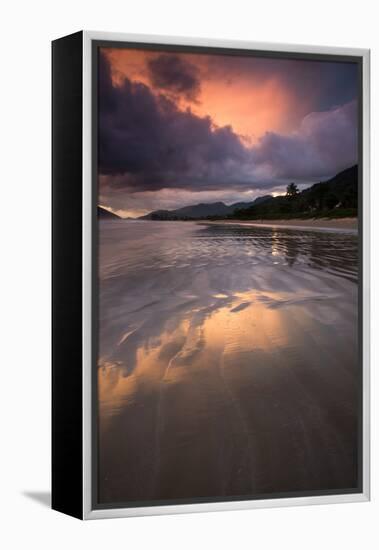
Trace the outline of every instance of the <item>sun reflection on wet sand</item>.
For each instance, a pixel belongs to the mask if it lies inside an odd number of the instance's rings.
[[[167,240],[156,238],[149,223],[137,225],[108,222],[102,226],[100,301],[100,354],[98,376],[99,402],[99,493],[101,502],[234,496],[285,491],[349,488],[357,483],[356,454],[358,386],[357,335],[357,292],[353,260],[347,261],[357,244],[353,236],[312,236],[278,230],[201,229],[193,224],[157,223],[161,233],[167,230]],[[114,239],[117,243],[117,259],[111,247]],[[328,249],[329,264],[323,252]]]

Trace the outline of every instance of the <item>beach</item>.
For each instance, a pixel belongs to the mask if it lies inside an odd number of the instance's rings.
[[[358,237],[351,220],[329,220],[326,228],[321,220],[297,220],[308,227],[285,228],[284,223],[210,222],[100,221],[99,264],[99,347],[98,376],[99,416],[98,495],[100,503],[161,502],[172,499],[179,502],[267,496],[336,492],[358,487],[358,417],[360,386],[358,343]]]
[[[357,218],[322,218],[302,219],[298,219],[258,220],[223,220],[198,222],[200,223],[213,224],[223,224],[247,226],[253,226],[281,227],[305,229],[325,229],[354,230],[358,230],[358,222]]]

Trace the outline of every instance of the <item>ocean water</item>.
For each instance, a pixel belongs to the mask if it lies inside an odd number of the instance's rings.
[[[358,430],[360,379],[358,351],[358,241],[356,232],[291,230],[283,228],[204,225],[188,222],[119,221],[99,222],[99,325],[98,400],[99,418],[98,491],[100,503],[231,498],[302,492],[336,491],[357,488]]]

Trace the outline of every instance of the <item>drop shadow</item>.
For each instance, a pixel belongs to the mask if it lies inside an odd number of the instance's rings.
[[[45,491],[24,491],[22,494],[26,497],[38,503],[43,506],[47,507],[51,507],[51,492]]]

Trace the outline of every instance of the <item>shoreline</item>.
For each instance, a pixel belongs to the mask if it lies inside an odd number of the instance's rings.
[[[358,231],[358,218],[336,218],[332,219],[322,218],[303,219],[297,218],[295,219],[288,219],[268,220],[264,219],[256,220],[219,220],[211,221],[207,220],[201,221],[199,219],[198,223],[202,225],[235,225],[242,226],[281,227],[285,227],[286,229],[325,230]]]

